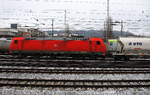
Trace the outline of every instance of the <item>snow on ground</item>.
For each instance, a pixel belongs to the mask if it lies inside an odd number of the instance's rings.
[[[15,88],[1,87],[0,90],[0,95],[150,95],[150,89],[140,88],[137,89],[133,88],[116,89],[110,88],[112,89],[100,89],[94,90],[90,89],[86,90],[80,89],[64,89],[66,90],[62,89],[57,89],[41,88]]]
[[[112,74],[91,74],[93,75],[89,74],[33,74],[23,73],[25,74],[19,73],[0,73],[0,77],[3,78],[7,78],[5,77],[12,78],[28,78],[33,79],[31,78],[40,79],[84,79],[82,80],[86,79],[93,80],[93,79],[100,80],[106,79],[110,80],[114,79],[115,80],[119,79],[117,80],[128,79],[148,79],[150,78],[150,74],[114,74],[116,75]]]

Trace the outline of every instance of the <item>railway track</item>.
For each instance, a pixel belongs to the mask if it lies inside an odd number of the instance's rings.
[[[55,80],[49,79],[51,80],[47,79],[24,79],[8,78],[0,78],[0,85],[1,87],[5,86],[22,87],[44,87],[61,88],[95,88],[93,89],[102,88],[135,88],[135,87],[137,88],[150,87],[150,80]]]
[[[2,62],[6,62],[4,61],[11,62],[9,61],[13,62],[11,61],[18,62],[32,62],[30,61],[35,62],[50,62],[59,61],[57,62],[61,61],[65,61],[63,62],[67,61],[82,62],[82,61],[87,62],[104,62],[109,63],[107,62],[116,63],[120,63],[133,62],[131,63],[136,62],[143,62],[144,61],[146,63],[150,62],[150,60],[139,59],[135,60],[134,58],[134,60],[126,61],[116,61],[112,59],[109,58],[105,60],[101,60],[100,59],[98,60],[99,59],[95,60],[85,59],[87,60],[81,59],[80,60],[74,59],[54,59],[44,58],[36,59],[32,58],[34,59],[30,58],[0,58],[1,63]]]
[[[51,60],[94,60],[99,61],[103,60],[107,61],[105,60],[109,61],[113,61],[115,60],[111,57],[105,58],[106,59],[102,58],[95,58],[97,59],[88,57],[83,58],[81,57],[77,57],[73,58],[75,57],[70,57],[63,56],[61,57],[62,56],[58,57],[42,56],[33,56],[21,57],[17,55],[4,54],[0,54],[0,60],[22,60],[26,59],[30,60],[31,59],[37,61],[38,61],[42,60],[43,61],[42,59]],[[131,58],[130,61],[143,61],[150,62],[150,59],[138,58]],[[118,62],[117,60],[116,62]]]
[[[0,55],[0,66],[22,66],[39,67],[76,67],[81,68],[90,67],[95,68],[99,67],[106,68],[117,68],[115,67],[122,68],[150,68],[150,60],[145,60],[141,59],[135,60],[136,59],[129,61],[115,61],[110,58],[106,58],[106,60],[99,59],[95,60],[83,59],[85,60],[81,59],[80,60],[78,59],[54,59],[47,57],[36,58],[32,57],[20,58],[17,56],[17,57],[10,55]]]
[[[131,74],[134,75],[138,74],[145,75],[150,74],[150,60],[144,60],[146,61],[141,60],[121,61],[115,61],[111,59],[105,60],[79,60],[65,59],[61,59],[41,58],[39,59],[30,57],[28,58],[21,58],[23,59],[16,57],[16,58],[7,56],[1,57],[0,55],[0,73],[5,76],[4,74],[11,73],[12,74],[14,73],[19,75],[20,73],[25,74],[35,74],[35,73],[40,75],[41,73],[44,74],[65,74],[88,74],[92,76],[94,74],[99,74],[106,75],[104,74],[121,75]],[[95,89],[102,88],[141,88],[150,87],[150,79],[147,78],[143,79],[131,79],[133,78],[126,80],[110,80],[106,79],[102,80],[92,80],[88,80],[89,78],[82,80],[80,78],[75,80],[68,78],[70,79],[36,79],[32,79],[28,76],[24,78],[26,79],[14,78],[16,77],[10,78],[12,77],[8,78],[4,77],[5,78],[0,78],[0,86],[2,87],[6,86],[11,87],[36,87],[65,88],[82,88],[86,89],[91,88]]]
[[[114,59],[110,57],[108,58],[103,59],[105,58],[96,58],[96,59],[88,57],[83,58],[79,57],[74,57],[76,58],[72,57],[68,57],[62,56],[64,57],[59,56],[61,57],[57,57],[43,56],[33,56],[21,57],[16,55],[4,54],[0,54],[0,61],[5,61],[6,60],[11,61],[11,60],[15,61],[20,60],[25,60],[30,61],[28,60],[37,61],[41,61],[48,60],[46,61],[55,60],[65,60],[63,61],[68,60],[73,60],[71,61],[76,60],[86,60],[84,61],[89,60],[87,61],[91,60],[98,61],[104,61],[102,60],[106,61],[110,61],[119,62],[121,61],[114,61]],[[130,58],[130,62],[132,62],[137,61],[135,62],[141,61],[150,62],[150,59],[137,58],[136,60],[136,58],[132,58],[131,60]],[[122,62],[124,62],[123,60]]]
[[[21,60],[15,61],[11,60],[11,61],[6,60],[4,61],[0,61],[0,66],[23,66],[38,67],[72,67],[85,68],[85,67],[89,68],[87,67],[91,68],[89,67],[94,68],[99,68],[97,67],[102,68],[150,68],[150,64],[149,64],[150,62],[141,61],[127,62],[117,61],[119,62],[109,61],[92,61],[74,60],[75,61],[69,60],[66,61],[62,60],[54,60],[46,61],[46,59],[43,63],[43,61],[33,61],[31,60],[27,62],[28,61]]]
[[[63,69],[65,68],[17,68],[7,67],[3,68],[5,67],[0,67],[0,73],[6,72],[7,73],[41,73],[56,74],[150,74],[150,70],[149,68],[133,69],[128,69],[130,68],[126,69],[92,69],[88,68],[87,70],[85,67],[85,69],[67,68]]]
[[[49,56],[41,56],[43,55],[39,56],[34,55],[36,56],[29,56],[23,57],[15,55],[8,55],[10,54],[6,55],[1,55],[0,53],[0,59],[4,59],[2,58],[7,59],[36,59],[34,60],[42,59],[46,59],[59,60],[104,60],[104,58],[98,58],[84,57],[79,57],[81,56],[77,57],[73,57],[61,56],[55,57],[57,56],[51,56],[53,57]]]

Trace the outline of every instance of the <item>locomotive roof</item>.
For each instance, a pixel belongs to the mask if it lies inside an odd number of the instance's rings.
[[[97,37],[89,38],[79,38],[73,37],[69,38],[68,36],[68,38],[64,37],[66,38],[60,37],[37,37],[39,38],[35,37],[29,38],[20,37],[16,37],[13,39],[17,39],[24,40],[22,39],[29,40],[101,40],[99,39],[103,40],[100,38],[95,38]]]

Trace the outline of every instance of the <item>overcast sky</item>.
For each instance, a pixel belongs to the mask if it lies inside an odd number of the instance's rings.
[[[106,10],[107,0],[0,0],[0,27],[9,27],[10,22],[11,23],[18,23],[22,25],[26,25],[35,26],[41,28],[47,27],[51,27],[51,20],[54,19],[54,27],[57,28],[63,29],[64,27],[64,10],[68,11],[67,12],[67,23],[68,23],[71,30],[91,29],[98,30],[102,30],[104,27],[104,22],[106,18]],[[110,15],[112,18],[114,22],[123,20],[124,22],[124,30],[127,31],[137,34],[144,35],[150,35],[150,31],[149,33],[150,27],[150,0],[110,0]],[[116,26],[114,26],[114,30],[120,30],[120,26],[119,24]]]

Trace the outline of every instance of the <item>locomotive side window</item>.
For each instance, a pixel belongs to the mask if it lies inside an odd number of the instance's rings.
[[[17,44],[18,42],[18,40],[14,40],[14,43]]]
[[[100,45],[100,41],[96,41],[96,45]]]

